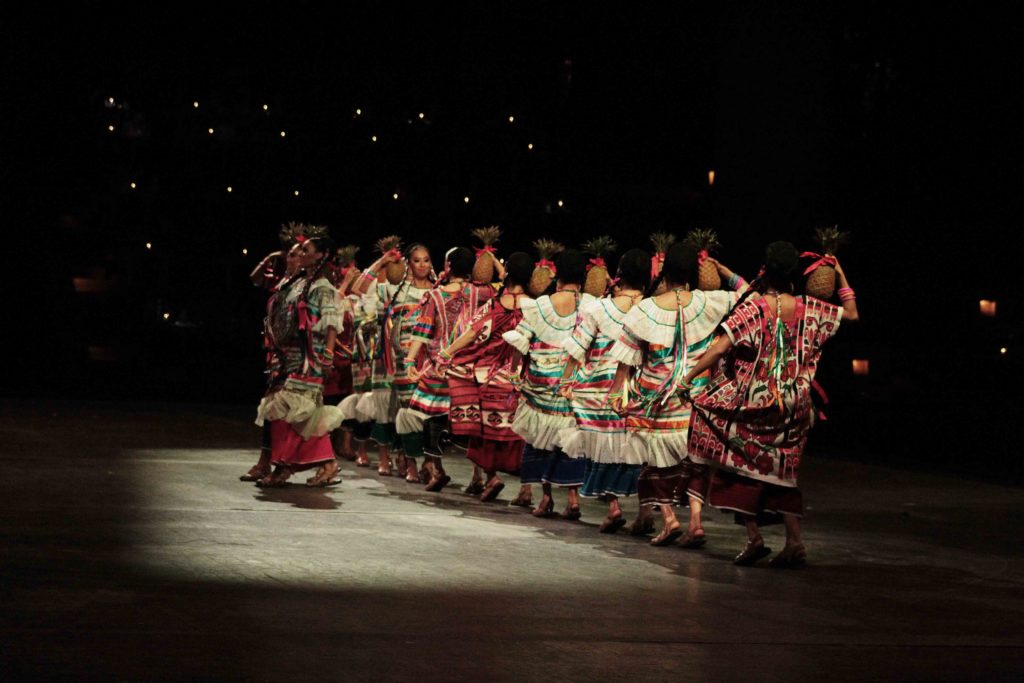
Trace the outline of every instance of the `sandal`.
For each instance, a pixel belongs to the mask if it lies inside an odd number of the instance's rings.
[[[451,477],[446,474],[442,474],[441,476],[435,479],[431,479],[424,490],[432,492],[440,492],[451,481]]]
[[[614,517],[607,516],[600,525],[598,531],[605,534],[614,534],[626,524],[623,514],[620,514]]]
[[[534,517],[543,518],[549,518],[555,516],[553,499],[549,498],[547,505],[543,508],[539,506],[533,509],[531,513]]]
[[[479,499],[482,502],[489,502],[497,498],[498,494],[505,488],[505,483],[498,479],[495,483],[484,488],[480,494]]]
[[[366,455],[358,455],[355,461],[356,466],[365,468],[370,467],[370,458]]]
[[[239,477],[239,481],[251,482],[258,481],[270,475],[271,471],[269,467],[261,467],[257,464],[250,468],[246,474]]]
[[[332,473],[327,476],[327,466],[325,465],[318,470],[316,475],[307,480],[306,486],[311,487],[325,487],[334,486],[342,483],[342,479],[338,472],[339,469],[336,465]]]
[[[379,464],[377,468],[377,474],[380,476],[385,476],[389,477],[393,476],[393,465],[390,461],[386,464]]]
[[[464,488],[463,492],[468,495],[476,496],[482,494],[485,489],[484,483],[479,480],[473,480]]]
[[[683,534],[681,526],[677,526],[671,529],[665,527],[655,538],[651,539],[650,544],[656,547],[663,547],[669,545]]]
[[[291,476],[292,472],[288,467],[278,466],[273,473],[263,478],[256,482],[256,486],[262,488],[282,488],[288,486],[288,478]]]
[[[739,566],[751,566],[771,553],[771,549],[767,547],[763,544],[763,539],[759,536],[757,539],[749,541],[743,551],[733,560],[733,564]]]
[[[524,496],[520,493],[508,504],[511,506],[517,506],[527,508],[533,508],[532,498],[532,494]]]
[[[562,511],[561,517],[569,521],[575,521],[581,519],[581,510],[579,505],[569,506],[569,505]]]
[[[635,520],[629,527],[629,535],[634,537],[647,536],[654,532],[655,528],[653,519],[647,518],[642,521],[639,519]]]
[[[794,545],[788,545],[767,563],[770,568],[798,568],[806,565],[806,552],[803,544],[796,544]]]
[[[688,549],[698,549],[702,547],[706,544],[706,537],[703,529],[702,528],[691,534],[688,530],[686,533],[680,540],[678,544],[681,548]]]

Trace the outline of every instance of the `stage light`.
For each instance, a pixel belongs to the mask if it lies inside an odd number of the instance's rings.
[[[249,254],[248,253],[247,248],[243,248],[242,250],[242,254],[245,255]]]
[[[109,105],[113,105],[115,103],[115,99],[113,97],[109,97],[107,101]]]
[[[425,113],[421,112],[418,115],[419,119],[422,120],[425,118]]]
[[[469,196],[465,196],[463,199],[465,204],[467,204],[470,202],[470,198]]]
[[[371,141],[375,143],[376,143],[378,139],[376,135],[372,135],[374,136],[371,136]]]
[[[227,186],[226,190],[228,193],[232,193],[233,191],[233,187],[231,186]]]
[[[145,245],[145,246],[147,250],[151,250],[152,248],[152,243],[148,242]]]
[[[361,116],[362,112],[363,111],[359,108],[358,107],[355,111],[355,115],[357,116]]]
[[[197,101],[193,101],[193,108],[198,109],[199,107],[199,102]]]
[[[263,104],[262,107],[263,111],[267,112],[269,110],[269,106],[267,104]]]
[[[997,302],[993,300],[981,300],[979,303],[980,311],[981,315],[989,317],[995,317],[997,313]]]
[[[135,189],[137,188],[137,184],[135,182],[131,182],[130,184],[130,188],[134,190]]]
[[[708,173],[708,182],[709,186],[713,186],[715,181],[715,171],[713,170],[709,170]]]
[[[852,362],[852,371],[854,375],[865,376],[869,374],[869,360],[865,359],[854,359]]]
[[[280,130],[280,136],[281,138],[285,138],[286,136],[286,131],[282,130],[281,132]]]
[[[514,116],[509,116],[508,118],[509,124],[514,123]]]
[[[168,313],[163,313],[163,318],[164,320],[168,320],[170,318],[170,314]]]
[[[1006,347],[1002,347],[1001,349],[1000,347],[1000,354],[1002,355],[1006,355],[1008,351]]]
[[[394,200],[398,200],[399,196],[400,195],[396,192],[397,193],[393,193],[393,198]]]
[[[294,192],[294,196],[298,197],[300,194],[299,190],[295,190]]]
[[[115,126],[113,125],[108,125],[108,131],[110,132],[114,132],[115,128]]]
[[[559,208],[563,208],[564,206],[564,201],[562,200],[558,200],[557,205],[558,203]]]
[[[208,134],[213,135],[214,133],[214,128],[208,128]]]
[[[529,151],[530,150],[533,150],[534,146],[533,143],[528,143],[527,147]]]

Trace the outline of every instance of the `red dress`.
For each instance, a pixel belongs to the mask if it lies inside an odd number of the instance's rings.
[[[450,421],[453,433],[471,437],[467,457],[486,471],[519,472],[524,442],[511,428],[519,400],[518,379],[521,372],[522,354],[502,339],[502,334],[515,329],[523,317],[520,309],[507,309],[495,298],[486,304],[475,317],[471,325],[477,336],[471,344],[454,355],[447,374],[451,395]]]

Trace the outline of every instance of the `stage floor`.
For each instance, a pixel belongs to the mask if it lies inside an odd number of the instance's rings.
[[[553,680],[1017,680],[1024,671],[1024,490],[829,459],[807,459],[803,470],[809,567],[795,571],[734,567],[729,560],[744,546],[745,532],[725,514],[706,512],[707,548],[699,551],[651,548],[644,539],[597,534],[604,505],[586,500],[581,521],[539,520],[507,504],[519,485],[511,476],[499,502],[484,504],[461,493],[471,468],[461,455],[445,460],[454,482],[442,495],[345,463],[343,485],[330,489],[306,489],[303,474],[287,489],[265,491],[237,480],[255,460],[260,435],[246,408],[6,402],[0,419],[0,515],[0,680]],[[765,531],[767,545],[782,548],[781,528]]]

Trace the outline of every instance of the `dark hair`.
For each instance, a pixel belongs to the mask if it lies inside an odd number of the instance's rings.
[[[506,274],[505,278],[506,284],[527,287],[531,279],[534,267],[534,262],[532,257],[528,253],[522,252],[515,252],[508,257],[504,264]]]
[[[664,279],[676,285],[690,285],[691,289],[695,287],[698,270],[698,250],[688,242],[680,242],[673,245],[667,250],[662,274]]]
[[[573,249],[567,249],[557,255],[555,261],[557,280],[564,284],[572,284],[583,285],[586,275],[586,268],[587,260],[585,255],[580,251]]]
[[[450,275],[458,277],[467,277],[471,274],[475,261],[475,256],[471,250],[465,247],[458,247],[447,256]]]
[[[627,251],[623,254],[618,263],[617,276],[621,280],[620,285],[624,284],[636,289],[644,290],[650,284],[650,254],[642,249],[635,248]]]
[[[787,241],[777,241],[768,245],[766,251],[764,281],[769,285],[781,291],[789,291],[793,283],[799,258],[799,253],[793,244]]]
[[[403,252],[403,256],[407,259],[411,259],[411,256],[413,252],[419,249],[422,249],[427,252],[428,256],[430,252],[427,246],[421,243],[415,242],[408,245]]]

